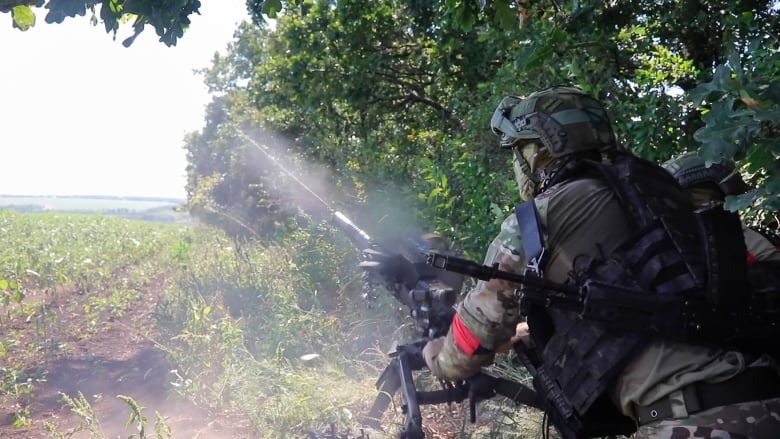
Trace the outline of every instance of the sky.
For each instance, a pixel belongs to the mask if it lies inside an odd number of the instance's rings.
[[[154,29],[148,26],[129,48],[122,47],[121,41],[132,33],[130,24],[123,25],[115,41],[101,26],[90,26],[89,16],[68,18],[61,24],[44,23],[45,9],[35,9],[38,23],[25,33],[13,28],[10,13],[0,13],[0,194],[19,195],[99,195],[185,198],[185,162],[184,134],[203,129],[205,108],[210,99],[202,77],[192,70],[210,66],[215,51],[224,53],[239,23],[248,19],[244,0],[202,0],[201,15],[191,15],[191,25],[176,46],[169,47],[159,41]]]

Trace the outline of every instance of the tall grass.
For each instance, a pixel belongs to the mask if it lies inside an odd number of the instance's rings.
[[[359,421],[377,395],[373,385],[388,360],[385,353],[394,341],[408,340],[404,326],[405,314],[387,293],[368,306],[358,268],[358,251],[337,231],[324,224],[309,224],[271,243],[232,239],[209,227],[145,223],[98,216],[50,214],[20,214],[0,211],[0,231],[4,232],[6,250],[0,254],[0,319],[31,317],[40,329],[34,356],[68,350],[59,340],[69,329],[47,305],[61,293],[97,291],[101,294],[74,294],[70,296],[94,332],[132,309],[146,282],[165,276],[165,291],[159,291],[154,316],[158,346],[167,352],[173,366],[168,377],[174,391],[217,417],[250,420],[258,438],[301,437],[310,431],[359,431]],[[39,377],[26,372],[32,363],[45,373],[46,360],[30,360],[31,353],[15,342],[14,333],[6,328],[0,344],[0,397],[19,400],[18,418],[20,428],[30,423],[27,405]],[[450,424],[447,437],[533,437],[518,435],[518,412],[499,405],[482,405],[497,417],[490,427],[475,429],[465,425],[463,414],[451,419],[445,407],[426,409],[426,423]],[[385,419],[391,432],[402,418],[399,406]],[[137,410],[131,413],[139,423],[144,420]],[[78,335],[86,341],[90,336],[90,329]],[[380,439],[383,434],[371,432],[371,438]]]
[[[93,215],[63,214],[59,213],[27,214],[0,210],[0,232],[3,238],[0,254],[0,398],[14,407],[15,427],[25,428],[31,425],[29,405],[39,384],[45,381],[50,360],[70,351],[69,341],[87,342],[90,337],[108,325],[110,320],[120,317],[138,301],[152,299],[141,296],[148,284],[171,269],[173,262],[169,248],[192,231],[189,227],[160,224]]]
[[[284,437],[334,423],[347,427],[358,420],[359,410],[367,408],[374,396],[373,382],[378,375],[377,364],[371,362],[371,354],[397,325],[392,318],[394,310],[386,304],[369,309],[362,296],[363,286],[357,267],[357,252],[325,225],[314,225],[294,232],[276,243],[255,243],[230,239],[215,230],[197,234],[195,239],[180,243],[178,254],[180,266],[176,283],[158,309],[157,319],[171,343],[166,347],[179,366],[175,373],[175,385],[180,392],[198,404],[216,411],[247,413],[261,437]]]

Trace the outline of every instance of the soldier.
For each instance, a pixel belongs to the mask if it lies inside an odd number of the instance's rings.
[[[698,207],[705,207],[712,204],[722,205],[726,196],[735,196],[745,193],[749,188],[736,170],[734,164],[729,161],[707,165],[704,159],[699,156],[697,152],[687,152],[662,163],[662,167],[671,173],[682,187],[691,194],[694,204]],[[780,262],[780,252],[773,242],[758,231],[743,225],[743,230],[747,251],[748,266],[752,265],[757,261],[773,261]]]
[[[514,172],[524,203],[502,223],[500,234],[490,245],[484,262],[509,272],[537,274],[546,280],[573,285],[609,285],[637,294],[650,309],[645,312],[623,294],[619,306],[604,300],[599,310],[566,310],[542,301],[529,301],[529,292],[519,289],[520,302],[514,293],[518,285],[501,280],[480,281],[459,305],[448,334],[427,344],[424,350],[425,361],[435,376],[452,381],[467,378],[492,362],[495,354],[515,333],[519,322],[526,318],[531,341],[521,349],[533,358],[534,387],[548,399],[548,411],[562,436],[576,438],[630,433],[635,428],[643,438],[775,438],[780,430],[780,378],[769,357],[758,352],[744,352],[736,346],[719,346],[720,340],[708,340],[706,330],[718,331],[717,324],[676,325],[685,314],[652,312],[667,303],[719,304],[738,301],[742,291],[733,291],[734,280],[744,281],[744,246],[736,220],[736,240],[719,236],[730,245],[715,245],[720,261],[729,261],[722,276],[711,276],[704,248],[692,201],[661,167],[637,158],[619,147],[604,107],[577,88],[559,87],[534,93],[525,98],[509,96],[500,103],[491,122],[494,133],[501,136],[500,147],[512,151]],[[718,224],[734,224],[733,218],[725,217]]]

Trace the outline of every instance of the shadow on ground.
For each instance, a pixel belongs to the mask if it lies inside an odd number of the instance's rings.
[[[0,438],[49,438],[54,435],[44,429],[44,422],[56,425],[59,432],[66,435],[75,431],[84,418],[76,415],[63,402],[62,393],[76,400],[80,391],[89,403],[97,419],[94,430],[99,432],[103,438],[126,438],[134,434],[138,437],[138,424],[125,426],[133,411],[127,403],[119,399],[117,395],[128,396],[144,408],[143,413],[147,417],[146,433],[147,437],[154,437],[154,423],[158,412],[165,420],[165,424],[171,427],[174,438],[195,438],[206,439],[229,438],[251,438],[248,433],[235,428],[235,421],[210,420],[208,413],[179,398],[169,390],[168,378],[171,367],[162,351],[147,342],[127,358],[114,359],[103,356],[85,356],[77,358],[61,358],[47,365],[46,381],[38,385],[29,404],[32,424],[29,428],[15,429],[10,427],[14,420],[14,414],[4,413],[0,415]],[[87,431],[73,433],[72,438],[89,438],[91,433]]]
[[[173,438],[189,439],[254,438],[250,421],[223,414],[210,413],[179,397],[170,384],[172,366],[153,340],[157,333],[152,315],[160,293],[165,290],[166,276],[158,276],[139,286],[137,296],[118,317],[105,312],[95,319],[92,326],[84,314],[85,305],[98,296],[108,294],[108,289],[85,294],[78,293],[74,288],[63,288],[55,292],[30,292],[27,299],[46,304],[35,308],[39,310],[34,316],[17,315],[0,325],[0,340],[13,340],[4,358],[0,358],[0,376],[4,381],[0,387],[0,439],[40,439],[44,438],[93,439],[140,438],[137,424],[125,427],[132,413],[131,407],[116,395],[128,396],[144,409],[143,414],[147,419],[145,438],[155,438],[154,425],[158,412],[171,429]],[[79,392],[84,395],[94,415],[92,431],[76,431],[85,419],[63,402],[62,394],[77,400]],[[14,386],[9,384],[8,370],[21,370],[33,379],[31,391],[14,394],[3,392]],[[19,413],[23,413],[23,426],[13,426]],[[25,377],[16,381],[17,386],[24,385]],[[55,427],[55,434],[47,430],[47,424]]]

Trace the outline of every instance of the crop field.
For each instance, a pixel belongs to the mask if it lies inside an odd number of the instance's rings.
[[[309,437],[310,432],[338,431],[352,438],[359,437],[361,416],[367,412],[376,394],[374,383],[388,361],[386,350],[400,335],[404,320],[395,306],[381,300],[366,308],[355,253],[325,228],[319,226],[294,232],[282,242],[260,244],[229,238],[217,230],[189,224],[164,224],[97,215],[0,211],[0,232],[4,238],[0,255],[0,438],[64,438],[266,438]],[[535,437],[495,432],[489,421],[500,416],[501,425],[518,424],[518,412],[499,408],[482,411],[477,425],[466,424],[463,406],[426,408],[426,425],[430,438]],[[383,420],[388,432],[370,431],[371,439],[391,438],[401,419],[401,408],[393,405]],[[529,428],[538,430],[537,420]]]
[[[125,393],[128,410],[132,410],[133,394],[146,396],[144,403],[154,402],[159,396],[152,397],[142,389],[165,382],[165,373],[151,380],[152,373],[164,363],[165,355],[150,342],[155,331],[151,314],[175,262],[175,246],[192,232],[186,227],[94,216],[51,213],[27,214],[0,211],[0,231],[3,235],[3,250],[0,254],[0,414],[0,437],[34,438],[39,437],[99,437],[113,437],[111,420],[104,428],[94,427],[98,411],[105,413],[117,410],[117,391]],[[131,384],[142,369],[145,378],[132,389],[120,384],[121,379]],[[69,410],[81,414],[81,420],[68,415]]]
[[[185,204],[184,200],[158,198],[79,196],[16,196],[0,195],[0,210],[33,213],[55,212],[66,213],[99,214],[125,218],[168,223],[188,223],[192,220],[186,210],[180,208]]]
[[[283,351],[305,352],[302,346],[286,346],[280,340],[293,337],[283,331],[315,331],[325,340],[337,330],[334,316],[314,309],[303,313],[294,302],[291,289],[262,274],[271,269],[279,278],[289,263],[289,254],[256,254],[244,249],[212,230],[200,230],[188,225],[161,224],[95,215],[78,215],[52,212],[33,214],[0,211],[0,230],[4,238],[0,262],[0,438],[32,438],[197,437],[209,439],[227,437],[285,437],[283,432],[295,425],[302,433],[307,425],[325,425],[321,418],[345,417],[358,394],[371,395],[370,380],[364,384],[345,380],[343,400],[332,402],[333,392],[312,396],[323,382],[345,379],[344,370],[299,370]],[[259,304],[248,292],[259,287],[276,289],[280,294],[275,311],[291,326],[286,330],[272,320],[242,314]],[[317,337],[305,337],[309,350]]]

